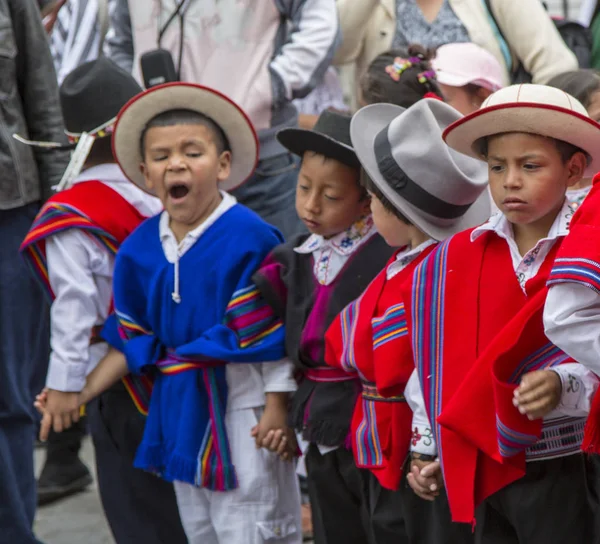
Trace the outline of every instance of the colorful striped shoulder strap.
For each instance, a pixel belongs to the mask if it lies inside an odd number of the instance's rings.
[[[52,235],[72,229],[80,229],[97,239],[110,253],[115,254],[121,243],[145,218],[137,209],[118,193],[100,181],[89,181],[75,185],[70,189],[53,196],[41,209],[36,218],[20,249],[24,257],[51,300],[54,298],[48,278],[46,255],[46,239]]]

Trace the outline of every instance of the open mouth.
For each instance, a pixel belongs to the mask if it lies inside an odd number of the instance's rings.
[[[189,193],[189,189],[186,185],[180,184],[175,184],[168,189],[168,193],[171,198],[176,199],[180,199],[185,197]]]

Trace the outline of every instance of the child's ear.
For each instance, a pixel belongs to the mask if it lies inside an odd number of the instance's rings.
[[[145,164],[145,162],[141,162],[139,166],[140,171],[143,175],[145,179],[146,185],[149,190],[153,190],[154,186],[150,177],[148,174],[148,170]]]
[[[364,215],[369,215],[371,212],[371,197],[365,190],[365,193],[362,200],[362,211]]]
[[[568,175],[567,186],[570,187],[574,185],[583,179],[587,165],[587,159],[586,155],[582,152],[577,152],[571,157],[567,163]]]
[[[219,157],[218,161],[219,161],[217,176],[217,181],[221,182],[225,181],[230,175],[231,169],[231,151],[224,151]]]

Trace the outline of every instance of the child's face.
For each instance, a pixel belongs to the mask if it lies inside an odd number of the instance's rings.
[[[299,174],[296,196],[296,211],[310,232],[328,238],[346,230],[354,223],[369,213],[369,199],[365,197],[363,192],[358,183],[358,174],[357,170],[333,159],[326,159],[320,155],[316,155],[311,152],[305,152]]]
[[[392,213],[386,209],[377,196],[371,193],[371,210],[374,223],[379,233],[390,247],[401,247],[409,245],[410,241],[410,225],[402,221]]]
[[[468,86],[458,87],[454,87],[442,84],[438,82],[438,85],[446,103],[453,107],[463,115],[467,115],[478,110],[487,97],[492,93],[484,88],[478,88],[476,93],[471,92]]]
[[[580,180],[585,170],[586,162],[584,153],[577,153],[565,163],[562,158],[554,140],[540,136],[522,133],[508,133],[489,138],[487,155],[490,189],[494,202],[511,223],[521,225],[545,224],[554,218],[564,203],[566,189]]]
[[[177,227],[188,231],[192,230],[206,218],[207,209],[211,207],[219,196],[218,183],[229,177],[231,156],[229,152],[218,153],[211,130],[203,125],[176,125],[172,126],[150,128],[146,133],[144,162],[140,165],[148,188],[154,191],[161,201],[170,218],[172,228]]]

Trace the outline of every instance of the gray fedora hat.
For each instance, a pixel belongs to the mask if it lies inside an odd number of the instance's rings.
[[[457,152],[446,145],[442,139],[442,134],[446,127],[461,118],[461,114],[449,105],[434,99],[423,99],[407,109],[389,104],[376,104],[365,107],[355,114],[351,123],[351,137],[354,148],[365,170],[384,195],[400,212],[425,233],[437,240],[442,240],[454,234],[485,222],[490,216],[490,199],[487,191],[488,177],[487,164]]]

